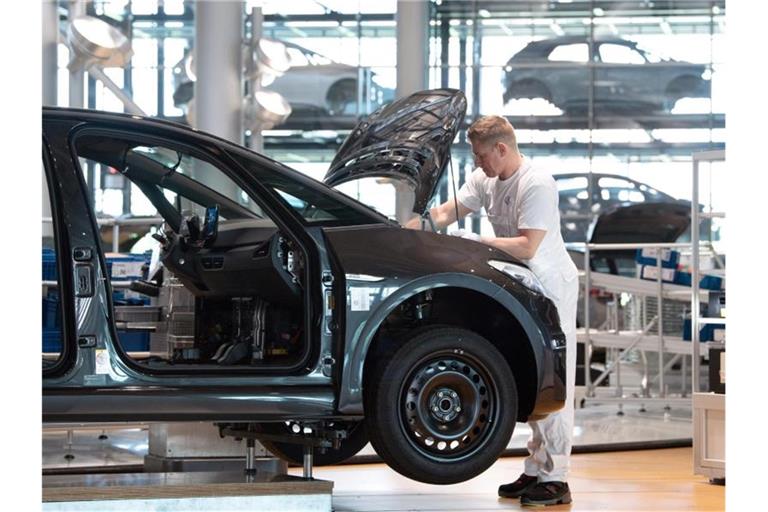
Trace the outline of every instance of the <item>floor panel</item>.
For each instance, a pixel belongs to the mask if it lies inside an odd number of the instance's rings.
[[[548,511],[568,510],[575,511],[724,511],[725,487],[709,484],[705,477],[692,475],[692,448],[671,449],[573,455],[570,483],[574,503],[568,506],[546,507]],[[338,512],[441,511],[531,510],[520,505],[519,500],[497,498],[498,485],[515,479],[522,470],[522,457],[507,457],[500,460],[483,474],[469,481],[449,486],[434,486],[413,481],[403,477],[381,464],[326,468],[316,468],[315,477],[334,481],[334,509]],[[290,472],[298,474],[300,470],[291,468]]]

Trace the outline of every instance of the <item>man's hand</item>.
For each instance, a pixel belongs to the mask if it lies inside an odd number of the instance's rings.
[[[420,230],[421,226],[422,218],[418,216],[416,216],[411,219],[404,224],[404,227],[408,229],[413,229]]]
[[[436,229],[442,229],[471,213],[472,211],[459,202],[457,207],[453,200],[449,200],[436,207],[429,210],[429,214]],[[416,217],[404,223],[404,227],[411,229],[421,229],[421,217]],[[458,219],[456,214],[458,209]]]
[[[463,229],[459,229],[450,232],[449,234],[452,236],[455,236],[475,241],[479,242],[482,240],[481,236],[473,232],[464,230]]]

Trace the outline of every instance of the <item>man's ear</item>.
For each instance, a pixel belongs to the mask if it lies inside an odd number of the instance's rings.
[[[508,146],[502,142],[497,142],[496,145],[500,154],[501,158],[505,156],[509,150]]]

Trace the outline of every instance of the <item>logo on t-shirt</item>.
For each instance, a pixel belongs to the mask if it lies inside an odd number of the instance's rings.
[[[511,202],[511,196],[506,196],[504,199],[504,201],[505,205],[509,206]]]

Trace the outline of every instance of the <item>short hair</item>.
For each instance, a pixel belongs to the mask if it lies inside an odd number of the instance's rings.
[[[481,117],[471,125],[467,133],[468,138],[474,142],[494,144],[501,141],[517,152],[518,149],[514,129],[507,119],[501,116],[493,115]]]

